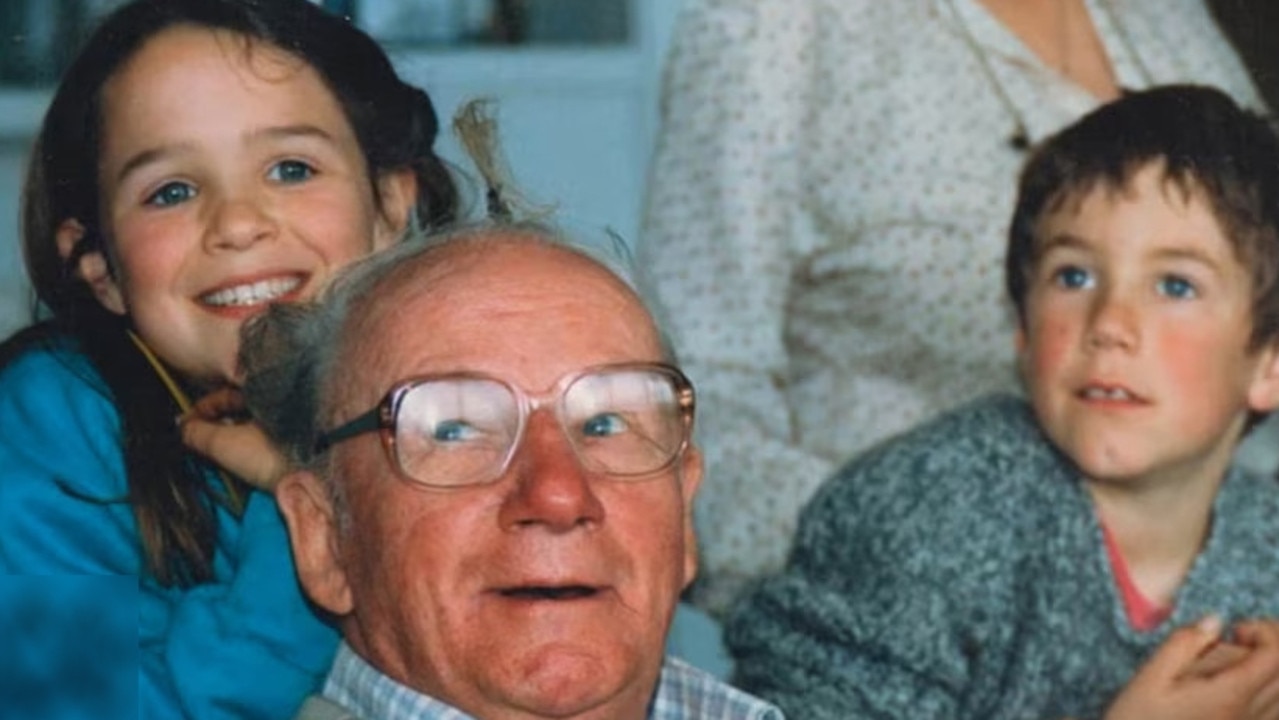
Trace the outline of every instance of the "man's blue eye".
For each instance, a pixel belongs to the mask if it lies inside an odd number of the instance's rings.
[[[296,183],[304,181],[314,176],[315,172],[311,166],[303,162],[294,160],[286,160],[278,163],[272,167],[267,176],[272,180],[287,183]]]
[[[1160,279],[1158,283],[1158,289],[1161,294],[1176,299],[1189,299],[1197,297],[1197,291],[1193,283],[1182,277],[1171,275]]]
[[[1081,289],[1093,286],[1093,278],[1089,272],[1076,266],[1066,266],[1056,271],[1053,275],[1054,281],[1060,286],[1069,289]]]
[[[586,437],[607,437],[616,435],[626,432],[628,428],[627,423],[618,415],[614,413],[596,415],[587,419],[582,426],[582,435]]]
[[[432,433],[432,440],[441,443],[453,443],[464,442],[475,439],[479,433],[473,426],[465,421],[455,419],[442,421],[436,424]]]
[[[162,186],[145,199],[146,204],[164,207],[178,204],[186,201],[196,196],[196,190],[190,184],[179,182],[169,182]]]

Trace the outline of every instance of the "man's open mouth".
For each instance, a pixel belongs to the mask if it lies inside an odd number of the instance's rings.
[[[525,586],[503,589],[499,591],[504,597],[527,600],[572,600],[590,597],[599,592],[598,588],[582,585],[567,585],[565,586]]]

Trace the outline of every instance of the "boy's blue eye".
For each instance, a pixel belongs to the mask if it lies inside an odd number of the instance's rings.
[[[1176,299],[1190,299],[1198,296],[1197,290],[1192,282],[1182,277],[1174,275],[1170,275],[1162,278],[1158,281],[1157,285],[1159,293],[1165,296]]]
[[[1052,276],[1055,283],[1060,286],[1069,289],[1085,289],[1093,286],[1095,282],[1091,274],[1087,271],[1076,266],[1065,266],[1056,271]]]
[[[286,183],[295,183],[304,181],[314,176],[315,172],[311,166],[303,162],[294,160],[285,160],[273,165],[268,174],[269,179]]]
[[[146,198],[145,204],[164,207],[175,205],[186,201],[196,196],[196,189],[187,183],[177,182],[170,182],[163,185]]]
[[[607,437],[624,433],[628,428],[626,421],[616,413],[605,413],[590,417],[582,424],[582,436],[587,437]]]

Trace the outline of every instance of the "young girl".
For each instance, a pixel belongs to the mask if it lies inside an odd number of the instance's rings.
[[[453,180],[432,148],[439,127],[428,95],[400,81],[380,47],[348,23],[301,0],[136,0],[106,18],[62,79],[35,144],[24,197],[24,242],[28,272],[50,319],[18,334],[0,349],[0,572],[16,575],[83,574],[139,576],[139,715],[151,718],[287,718],[327,668],[337,636],[309,611],[297,587],[273,497],[183,447],[176,418],[188,411],[192,399],[235,382],[239,326],[270,303],[310,297],[337,267],[397,239],[409,224],[435,225],[452,219],[457,202]],[[220,452],[224,468],[250,467],[252,458]]]

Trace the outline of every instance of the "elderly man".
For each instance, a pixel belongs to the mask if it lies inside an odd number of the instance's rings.
[[[701,478],[701,458],[690,442],[694,392],[683,374],[670,363],[652,316],[630,286],[605,265],[555,239],[554,233],[531,225],[487,224],[421,243],[410,241],[353,269],[316,306],[276,309],[254,326],[243,350],[249,403],[295,467],[276,490],[289,527],[300,580],[313,601],[336,616],[345,638],[321,696],[310,698],[300,718],[421,718],[781,718],[780,711],[664,654],[664,640],[680,593],[696,572],[690,505]]]

